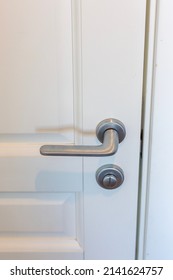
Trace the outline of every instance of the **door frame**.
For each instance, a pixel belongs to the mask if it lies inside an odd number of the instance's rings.
[[[158,10],[159,0],[147,0],[146,19],[146,25],[145,46],[144,65],[143,88],[143,93],[142,126],[142,156],[140,170],[139,183],[138,218],[137,238],[136,249],[136,259],[145,259],[146,236],[147,230],[147,222],[148,214],[149,196],[150,174],[151,152],[153,120],[154,93],[155,77],[155,69],[156,65],[155,61],[156,57],[156,50],[158,23]]]

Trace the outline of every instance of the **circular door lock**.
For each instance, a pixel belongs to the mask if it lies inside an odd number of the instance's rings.
[[[113,189],[117,188],[123,183],[124,179],[124,173],[122,169],[118,166],[111,164],[107,164],[109,165],[105,165],[99,168],[96,173],[96,179],[98,184],[102,187],[106,189]]]

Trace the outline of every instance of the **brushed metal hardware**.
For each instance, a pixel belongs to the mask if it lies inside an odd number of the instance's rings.
[[[123,183],[124,179],[124,173],[122,169],[118,166],[112,164],[108,164],[99,168],[96,173],[96,180],[99,185],[103,188],[108,189],[113,189],[117,188]]]
[[[67,145],[45,145],[41,146],[40,150],[40,154],[46,156],[85,156],[90,157],[94,156],[99,157],[106,156],[110,156],[116,153],[118,148],[119,143],[122,142],[125,137],[126,133],[125,127],[123,123],[118,120],[110,118],[111,119],[108,119],[104,120],[97,125],[96,131],[96,135],[98,139],[102,144],[97,146]]]
[[[105,176],[102,181],[103,186],[106,188],[111,189],[115,187],[117,183],[117,180],[115,176],[116,175],[108,174],[106,175]]]

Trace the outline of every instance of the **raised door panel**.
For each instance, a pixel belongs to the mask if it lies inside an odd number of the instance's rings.
[[[39,154],[39,147],[37,144],[37,156],[31,156],[27,151],[25,156],[21,156],[7,157],[0,157],[0,191],[3,192],[51,192],[78,191],[78,192],[82,190],[82,166],[79,159],[67,158],[42,158]],[[32,148],[30,146],[28,150]],[[13,148],[16,146],[14,144]],[[20,148],[18,152],[20,153]]]
[[[71,14],[71,4],[69,0],[60,0],[56,1],[52,0],[24,0],[26,1],[18,0],[0,0],[0,39],[1,43],[0,60],[0,83],[1,101],[0,105],[1,117],[4,121],[0,123],[0,132],[4,134],[25,134],[47,132],[51,133],[64,126],[73,126],[73,94],[72,54]]]
[[[35,194],[29,193],[31,194],[1,194],[0,203],[0,220],[1,222],[0,233],[3,234],[7,232],[28,233],[40,233],[45,232],[53,234],[57,234],[59,236],[68,236],[74,239],[75,235],[75,194],[64,193],[58,194]],[[6,219],[3,218],[5,215]]]

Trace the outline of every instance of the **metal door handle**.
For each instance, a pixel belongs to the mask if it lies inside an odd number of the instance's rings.
[[[48,156],[85,156],[90,157],[94,156],[99,157],[106,156],[110,156],[116,153],[118,148],[119,143],[122,142],[125,137],[126,133],[124,124],[118,120],[110,118],[111,119],[108,119],[104,120],[97,125],[96,131],[96,135],[98,139],[102,144],[97,146],[87,146],[78,145],[80,146],[70,145],[45,145],[41,146],[40,151],[41,155]]]

